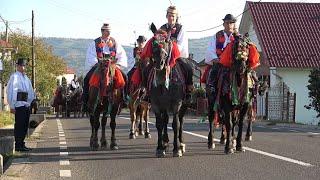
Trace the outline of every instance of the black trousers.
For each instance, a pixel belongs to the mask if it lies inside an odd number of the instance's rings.
[[[22,148],[25,144],[25,142],[24,142],[27,132],[29,123],[30,115],[30,109],[29,107],[21,106],[23,107],[19,107],[15,108],[15,120],[14,129],[15,143],[15,147],[18,148]]]
[[[95,65],[95,67],[94,65],[86,75],[84,79],[83,96],[83,103],[86,105],[88,101],[89,95],[89,82],[91,77],[93,73],[97,67],[97,65]],[[126,84],[124,90],[124,94],[127,95],[127,84],[128,80],[126,79],[128,79],[126,74],[120,69],[120,73],[121,72]]]

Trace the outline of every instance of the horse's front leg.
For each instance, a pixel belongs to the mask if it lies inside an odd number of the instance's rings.
[[[111,120],[110,122],[111,134],[111,138],[110,149],[113,150],[118,150],[119,148],[117,144],[115,135],[116,123],[116,116],[118,112],[118,107],[117,105],[113,105],[112,108],[110,115]]]
[[[156,151],[156,155],[158,158],[166,156],[165,155],[165,149],[163,145],[163,132],[162,134],[164,127],[164,122],[163,118],[160,113],[155,113],[156,119],[156,126],[158,134],[158,143]]]
[[[231,148],[230,147],[231,135],[230,131],[231,133],[231,127],[232,123],[231,120],[232,122],[231,112],[228,110],[225,111],[225,115],[224,119],[225,118],[224,120],[226,129],[226,138],[225,151],[224,149],[225,154],[230,154],[234,152],[235,151]]]
[[[129,139],[134,139],[136,138],[135,133],[136,125],[135,120],[136,122],[136,107],[134,103],[135,102],[133,102],[129,104],[130,113],[130,117],[131,123],[130,130]]]
[[[208,103],[209,105],[208,114],[209,126],[208,141],[208,149],[213,149],[215,148],[214,139],[214,122],[213,124],[214,113],[213,108],[210,102]]]
[[[141,105],[142,111],[143,113],[143,117],[145,122],[144,128],[144,132],[145,138],[151,138],[151,136],[149,128],[149,123],[148,125],[149,119],[149,109],[150,111],[149,105]]]
[[[246,134],[245,139],[245,141],[252,141],[252,131],[253,119],[251,111],[252,111],[252,106],[249,106],[248,108],[249,114],[247,116],[248,121]]]
[[[172,129],[173,127],[174,134],[173,147],[174,145],[173,152],[173,156],[176,157],[181,157],[182,155],[182,151],[179,145],[178,140],[178,132],[180,128],[180,123],[177,118],[177,113],[174,113],[173,116]]]
[[[97,150],[99,146],[98,141],[98,130],[100,126],[99,115],[100,115],[98,111],[95,114],[90,116],[90,123],[92,127],[92,134],[90,140],[90,146],[92,150]]]
[[[239,126],[238,130],[237,141],[236,150],[239,152],[243,152],[245,151],[242,145],[242,139],[243,123],[244,119],[246,114],[247,114],[248,108],[248,103],[245,103],[241,109],[240,112],[239,117],[238,128]]]
[[[185,153],[186,146],[184,142],[183,133],[183,132],[184,116],[186,112],[188,107],[186,106],[188,105],[183,105],[180,110],[179,113],[179,124],[180,122],[179,130],[179,134],[180,148],[182,151],[182,153]]]
[[[139,118],[138,131],[138,135],[144,135],[143,128],[142,130],[143,123],[142,118],[143,120],[144,116],[143,108],[140,104],[139,107],[137,109],[137,114],[139,114]]]
[[[235,150],[236,148],[236,143],[237,145],[235,134],[235,129],[237,122],[238,116],[237,118],[238,114],[237,110],[233,110],[235,111],[231,112],[231,122],[232,122],[231,126],[231,130],[232,144],[232,149]]]
[[[166,113],[162,113],[163,125],[163,145],[165,150],[168,151],[169,149],[169,143],[168,130],[167,126],[168,126],[169,119],[169,115]]]
[[[105,132],[107,120],[107,115],[104,111],[101,122],[102,129],[101,134],[100,144],[101,142],[101,147],[102,149],[106,149],[107,147],[107,143],[108,145],[106,138],[106,132]]]

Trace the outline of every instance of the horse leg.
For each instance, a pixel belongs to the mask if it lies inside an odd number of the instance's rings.
[[[209,127],[208,140],[208,149],[213,149],[215,148],[214,139],[214,126],[213,122],[214,114],[213,108],[209,107],[208,112]]]
[[[173,145],[174,146],[173,151],[173,157],[181,157],[182,155],[182,151],[180,147],[179,145],[178,147],[179,142],[178,144],[178,131],[180,128],[180,123],[177,118],[177,114],[175,114],[177,113],[173,114],[173,118],[172,127],[174,132],[174,136]]]
[[[158,143],[156,151],[156,155],[158,158],[163,157],[165,157],[165,149],[163,145],[163,136],[162,132],[164,128],[164,119],[162,118],[160,113],[155,113],[156,117],[156,126],[158,134]]]
[[[246,134],[245,141],[252,141],[252,119],[249,119],[248,121],[248,125]]]
[[[226,113],[225,111],[225,119],[224,123],[225,121],[226,133],[226,138],[225,151],[224,149],[225,154],[230,154],[234,152],[232,148],[230,148],[231,135],[230,130],[231,132],[231,126],[232,122],[231,113],[228,109]]]
[[[252,141],[252,127],[253,119],[251,111],[252,111],[252,105],[248,107],[248,110],[249,112],[247,116],[248,121],[246,134],[245,141]]]
[[[98,141],[98,130],[100,126],[99,115],[99,113],[95,113],[95,115],[94,116],[90,116],[90,121],[92,128],[92,134],[90,140],[90,146],[92,150],[97,150],[99,146]]]
[[[151,138],[151,135],[149,131],[149,123],[148,125],[149,117],[149,109],[148,105],[143,105],[142,107],[144,120],[145,122],[145,126],[144,124],[145,128],[144,126],[145,134],[144,132],[145,138]]]
[[[240,112],[239,116],[238,129],[237,141],[236,150],[239,152],[243,152],[245,151],[242,145],[242,138],[243,122],[244,118],[248,110],[248,103],[245,103],[241,109]]]
[[[110,149],[113,150],[118,150],[119,148],[116,142],[115,131],[116,125],[116,121],[115,121],[118,110],[118,106],[117,105],[113,105],[110,115],[111,120],[110,124],[111,132],[111,138]]]
[[[135,127],[136,123],[135,125],[136,117],[136,109],[133,103],[131,104],[129,104],[130,110],[130,117],[131,123],[130,130],[129,139],[134,139],[136,138],[135,133],[135,129],[136,129]]]
[[[138,112],[139,110],[138,115],[139,113],[139,118],[138,133],[140,135],[144,135],[143,128],[142,130],[143,122],[142,121],[144,113],[142,108],[140,104],[139,106],[141,107],[138,107]]]
[[[235,127],[237,123],[237,112],[232,112],[231,115],[232,120],[231,123],[232,121],[231,129],[232,145],[232,149],[235,150],[236,148],[236,144],[237,144],[235,136]]]
[[[101,133],[101,137],[100,141],[101,145],[101,149],[106,149],[108,143],[107,143],[105,130],[107,121],[107,117],[106,113],[103,113],[102,119],[101,122],[102,129]]]
[[[179,134],[180,148],[182,151],[182,153],[185,153],[186,149],[185,151],[186,146],[184,142],[183,133],[183,129],[184,119],[183,119],[185,114],[187,110],[187,106],[184,106],[180,109],[179,114],[179,124],[180,122],[179,130]]]
[[[166,113],[162,113],[162,117],[161,117],[163,120],[163,145],[165,150],[168,151],[169,149],[169,142],[168,131],[167,127],[169,120],[169,115]]]

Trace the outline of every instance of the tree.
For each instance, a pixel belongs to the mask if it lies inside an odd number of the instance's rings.
[[[39,96],[38,98],[45,102],[48,102],[50,98],[51,98],[56,87],[56,77],[63,74],[66,68],[66,64],[63,59],[57,56],[53,55],[52,48],[48,45],[42,40],[38,38],[39,39],[35,39],[35,54],[36,88],[37,93]],[[26,71],[27,75],[31,78],[32,73],[31,60],[31,37],[27,36],[22,32],[16,32],[9,35],[9,41],[14,47],[18,47],[18,52],[14,54],[11,61],[4,61],[4,66],[3,81],[5,85],[9,79],[11,73],[14,72],[14,61],[19,57],[29,58],[28,64]]]
[[[309,98],[311,98],[311,100],[310,104],[305,106],[307,109],[311,109],[311,108],[318,112],[317,117],[317,118],[320,117],[320,68],[318,68],[312,70],[309,76],[309,81],[308,79],[309,85],[307,85],[307,87],[309,90]]]

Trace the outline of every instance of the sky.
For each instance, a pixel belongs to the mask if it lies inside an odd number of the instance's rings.
[[[194,39],[211,36],[222,28],[222,20],[225,15],[230,13],[238,17],[237,26],[241,19],[241,14],[244,10],[246,0],[147,0],[71,0],[0,0],[0,15],[4,20],[8,21],[10,30],[14,31],[21,30],[27,35],[31,35],[31,18],[32,10],[34,10],[35,20],[35,36],[40,37],[86,38],[93,39],[101,36],[100,29],[103,23],[109,23],[111,26],[111,36],[114,36],[121,44],[128,45],[132,45],[140,34],[150,38],[152,35],[148,28],[152,21],[158,27],[167,22],[166,15],[166,9],[171,4],[177,6],[179,13],[179,21],[184,27],[189,38]],[[272,0],[278,2],[295,2],[320,3],[320,0]],[[5,31],[5,25],[0,18],[0,32]],[[198,32],[191,32],[208,29],[213,27],[217,27],[208,31]],[[270,0],[261,0],[261,2],[270,2]],[[258,0],[252,0],[257,2]]]

